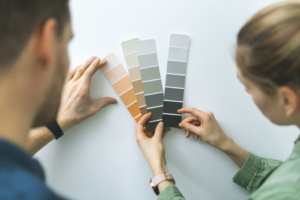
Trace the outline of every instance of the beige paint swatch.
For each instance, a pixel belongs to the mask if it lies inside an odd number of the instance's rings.
[[[141,76],[138,57],[136,49],[136,42],[141,41],[137,38],[135,38],[130,40],[122,42],[122,46],[123,52],[126,62],[130,76],[137,99],[142,116],[143,115],[147,114],[147,109],[145,99],[143,86]],[[146,125],[147,131],[151,132],[150,131],[150,126],[148,122]]]
[[[136,42],[141,41],[137,38],[122,42],[122,47],[126,62],[135,93],[136,95],[140,95],[140,97],[138,101],[140,108],[146,108],[145,100],[143,100],[142,96],[144,96],[143,84],[142,84],[141,80],[141,76],[139,67],[139,63],[136,48]],[[142,113],[142,115],[146,114],[147,112],[146,113]]]

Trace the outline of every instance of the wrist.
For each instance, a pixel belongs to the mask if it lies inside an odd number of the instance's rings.
[[[232,139],[227,137],[225,141],[218,147],[218,149],[227,154],[231,152],[231,150],[235,143],[234,142]]]
[[[164,173],[167,173],[168,171],[166,167],[167,166],[159,166],[155,167],[151,167],[152,172],[154,176],[154,177]]]
[[[70,128],[72,128],[67,125],[69,124],[61,120],[57,119],[57,122],[60,127],[62,130],[64,132],[70,129]]]

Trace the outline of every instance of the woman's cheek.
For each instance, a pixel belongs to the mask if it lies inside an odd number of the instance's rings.
[[[254,92],[250,95],[252,95],[252,98],[254,102],[263,114],[268,117],[267,114],[267,109],[268,111],[267,106],[268,108],[267,104],[268,105],[265,98],[261,95]]]

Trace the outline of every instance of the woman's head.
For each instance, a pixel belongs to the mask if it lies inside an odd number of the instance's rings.
[[[272,5],[261,11],[252,17],[244,26],[238,34],[238,38],[236,52],[236,61],[238,68],[238,76],[245,85],[246,91],[251,94],[253,99],[262,112],[267,117],[273,122],[277,124],[294,124],[297,117],[300,122],[300,100],[300,9],[300,1],[287,1]]]

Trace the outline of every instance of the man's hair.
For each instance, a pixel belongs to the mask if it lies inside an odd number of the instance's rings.
[[[34,32],[40,27],[50,18],[56,19],[57,23],[57,36],[60,36],[64,29],[66,22],[68,22],[70,14],[69,13],[69,8],[68,4],[69,0],[0,0],[0,71],[8,67],[16,61],[27,44],[30,38]]]

